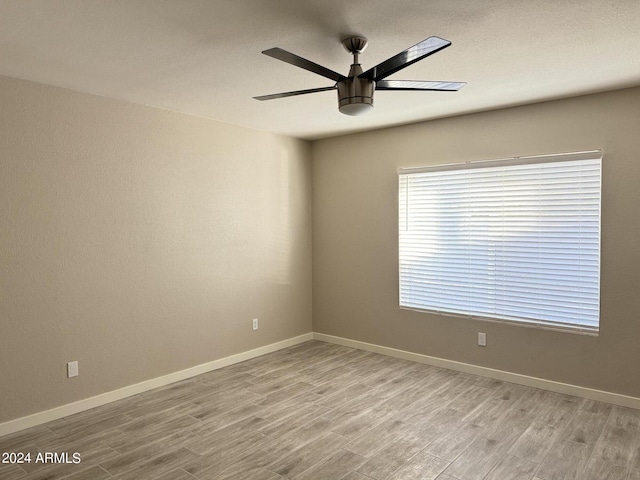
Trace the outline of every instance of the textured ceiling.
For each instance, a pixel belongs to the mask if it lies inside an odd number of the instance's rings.
[[[234,124],[304,138],[316,138],[470,112],[625,87],[640,85],[640,0],[563,0],[394,0],[310,1],[296,0],[0,0],[0,74],[201,116]],[[366,116],[348,117],[338,113],[336,93],[332,91],[263,102],[253,101],[252,96],[331,85],[331,81],[259,53],[276,45],[346,75],[352,59],[339,43],[342,37],[355,33],[369,37],[369,46],[360,58],[364,70],[432,35],[450,40],[454,45],[387,78],[462,81],[469,84],[459,92],[376,92],[374,111]]]

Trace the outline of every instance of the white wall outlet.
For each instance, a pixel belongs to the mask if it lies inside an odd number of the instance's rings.
[[[486,337],[486,333],[483,333],[479,332],[478,335],[478,345],[484,347],[486,347],[487,343],[485,342],[487,341]]]
[[[79,372],[78,361],[75,361],[67,363],[67,370],[68,378],[70,378],[75,377],[79,375]]]
[[[259,326],[258,323],[258,318],[254,318],[253,320],[252,327],[253,330],[257,330]]]

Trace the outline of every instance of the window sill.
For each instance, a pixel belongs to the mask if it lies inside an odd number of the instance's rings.
[[[598,337],[599,335],[599,328],[595,328],[584,326],[560,324],[556,324],[549,322],[503,319],[491,317],[475,316],[442,311],[425,309],[403,306],[398,306],[402,310],[412,311],[422,313],[427,313],[444,316],[458,318],[476,320],[494,323],[499,323],[528,328],[556,331],[562,333],[566,333]]]

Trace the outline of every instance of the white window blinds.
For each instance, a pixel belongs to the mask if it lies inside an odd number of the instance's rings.
[[[401,307],[492,319],[531,323],[589,331],[598,331],[599,320],[600,229],[601,152],[582,153],[481,162],[402,170],[399,174],[399,290]]]

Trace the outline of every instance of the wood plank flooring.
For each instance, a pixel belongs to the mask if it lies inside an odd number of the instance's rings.
[[[640,411],[502,382],[316,341],[312,341],[26,430],[0,439],[0,452],[31,452],[32,464],[0,464],[0,480],[230,480],[339,480],[640,480]],[[45,464],[33,462],[38,452],[79,453],[82,461],[77,464]]]

